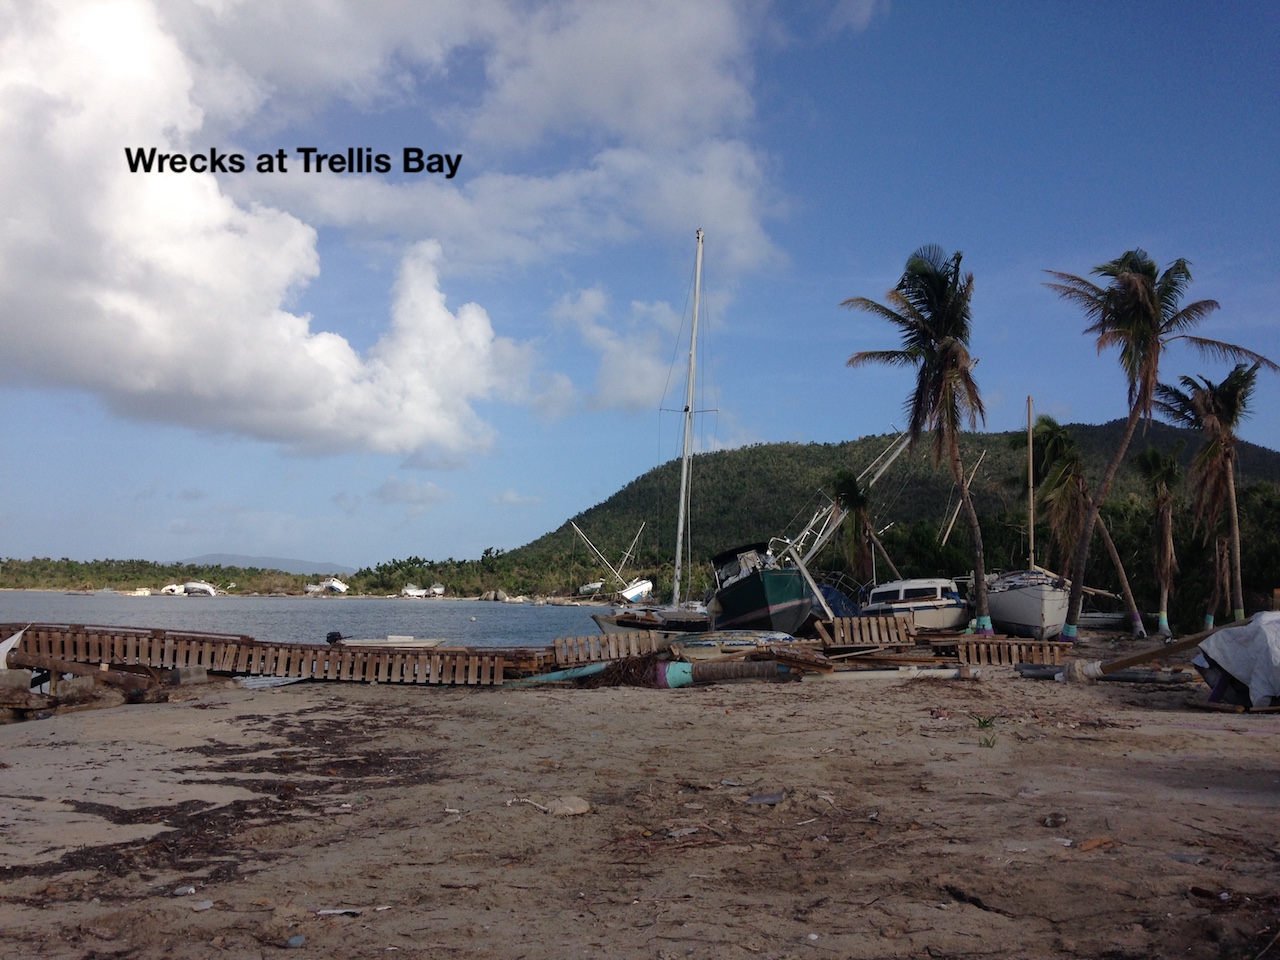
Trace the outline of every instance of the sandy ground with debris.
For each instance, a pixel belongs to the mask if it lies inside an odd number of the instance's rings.
[[[1280,959],[1280,715],[1225,715],[1186,708],[1204,687],[1026,681],[1007,668],[985,668],[979,681],[807,679],[788,683],[741,682],[690,689],[420,689],[316,683],[255,692],[224,685],[188,689],[185,700],[82,712],[0,727],[0,956],[7,958],[257,958],[292,949],[304,957],[605,958],[1158,957]],[[589,813],[557,817],[541,810],[563,795],[585,798]]]

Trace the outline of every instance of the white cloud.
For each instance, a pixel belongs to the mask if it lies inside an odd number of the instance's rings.
[[[518,494],[515,490],[509,489],[502,493],[491,498],[491,502],[496,505],[503,506],[522,506],[540,503],[541,499],[540,497]]]
[[[607,321],[608,300],[603,290],[597,287],[579,291],[575,296],[564,296],[552,311],[555,319],[572,326],[583,343],[598,353],[600,358],[593,391],[587,400],[593,409],[617,409],[629,412],[652,412],[658,408],[671,377],[672,339],[681,322],[667,304],[632,303],[629,316],[621,323]],[[683,374],[676,374],[682,383]]]
[[[470,130],[481,141],[505,146],[533,144],[548,136],[568,135],[658,148],[661,152],[720,133],[747,120],[752,109],[745,68],[747,40],[743,19],[729,0],[653,0],[621,4],[582,1],[541,5],[506,31],[489,54],[488,67],[493,89],[472,121]]]
[[[889,6],[889,0],[836,0],[832,9],[829,22],[832,30],[848,29],[856,33],[866,29],[877,15],[885,15]]]
[[[374,499],[385,504],[405,506],[410,516],[415,517],[435,506],[453,499],[453,494],[433,483],[413,478],[390,477],[371,493]]]
[[[577,396],[565,373],[541,370],[531,347],[497,334],[478,304],[447,308],[439,271],[524,264],[701,225],[724,238],[722,266],[730,274],[775,255],[760,223],[765,187],[757,155],[734,134],[750,117],[748,41],[742,10],[726,0],[689,4],[664,0],[625,6],[572,2],[526,5],[488,0],[363,4],[219,0],[160,7],[146,0],[50,1],[0,11],[0,210],[0,326],[14,378],[92,392],[120,415],[257,438],[309,455],[358,450],[402,454],[412,463],[452,462],[491,443],[495,431],[475,410],[486,399],[529,405],[546,417],[562,414]],[[406,104],[424,113],[424,127],[454,131],[467,155],[466,176],[399,184],[381,178],[128,173],[124,147],[203,150],[308,120],[337,105],[355,113]],[[286,308],[322,269],[314,224],[363,230],[402,251],[391,314],[374,345],[362,352],[315,317]],[[603,359],[594,401],[603,406],[652,407],[656,346],[651,331],[586,324]],[[547,150],[567,137],[578,145],[529,171],[502,166],[524,146]],[[452,74],[467,57],[485,71],[469,82]],[[443,87],[465,93],[438,104],[429,93]],[[488,146],[479,164],[471,145]]]

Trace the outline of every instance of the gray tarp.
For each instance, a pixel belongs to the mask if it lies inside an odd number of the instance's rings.
[[[1248,624],[1217,632],[1198,645],[1201,652],[1229,675],[1248,687],[1250,703],[1255,707],[1272,706],[1274,697],[1280,697],[1280,612],[1261,612],[1254,615]]]

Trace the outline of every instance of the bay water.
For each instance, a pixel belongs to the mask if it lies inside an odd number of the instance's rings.
[[[379,639],[392,635],[425,638],[443,637],[455,645],[482,647],[545,647],[557,638],[597,635],[600,631],[589,614],[609,609],[596,606],[559,606],[461,600],[334,596],[306,597],[278,596],[133,596],[107,591],[82,593],[0,590],[0,623],[45,623],[197,631],[245,635],[264,642],[325,642],[327,634],[337,631],[345,637]]]

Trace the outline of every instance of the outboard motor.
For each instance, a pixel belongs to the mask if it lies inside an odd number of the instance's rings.
[[[329,644],[334,645],[339,643],[344,639],[343,635],[337,631],[331,631],[326,635],[326,639]]]

